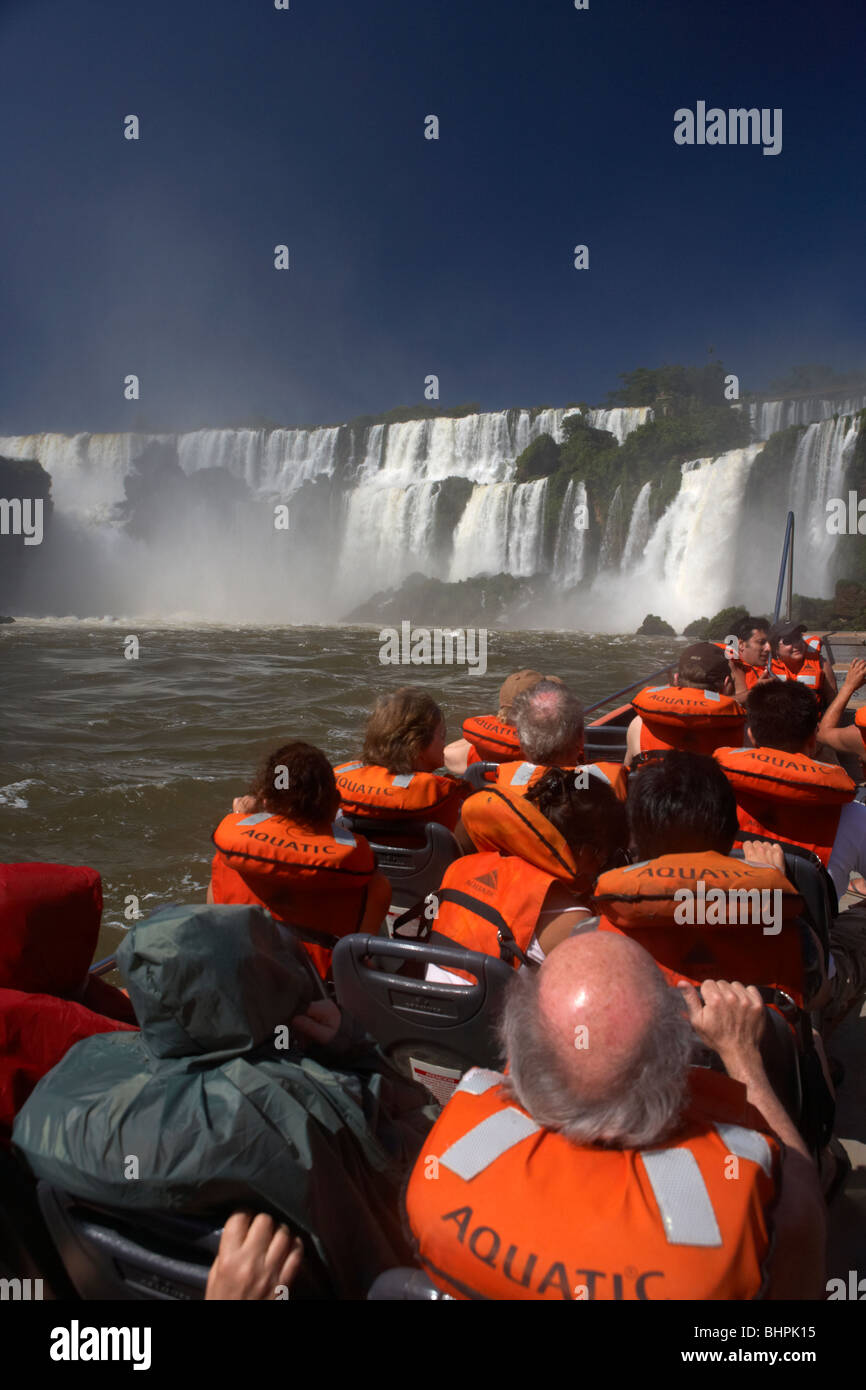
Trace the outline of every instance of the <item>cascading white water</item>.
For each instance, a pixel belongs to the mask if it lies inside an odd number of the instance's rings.
[[[641,489],[635,501],[621,563],[622,570],[629,571],[641,557],[649,539],[651,527],[650,516],[650,496],[653,483],[647,482]]]
[[[616,547],[616,538],[622,526],[623,514],[622,487],[617,485],[611,499],[603,532],[599,557],[599,570],[609,570],[617,566]]]
[[[588,422],[592,427],[612,433],[620,445],[636,429],[654,419],[654,411],[649,407],[617,407],[610,409],[591,409],[587,415]]]
[[[454,581],[480,574],[505,572],[518,576],[530,576],[543,568],[543,518],[548,479],[543,479],[527,484],[499,483],[475,488],[454,533],[454,546],[448,579]]]
[[[827,529],[827,500],[847,495],[844,486],[846,472],[858,433],[857,423],[850,415],[809,425],[799,440],[792,466],[788,504],[796,519],[796,579],[798,591],[817,596],[829,596],[832,554],[836,539]]]
[[[583,483],[568,484],[551,553],[545,554],[546,481],[514,484],[514,462],[527,445],[545,433],[561,443],[570,409],[515,410],[356,429],[345,426],[307,430],[204,430],[184,435],[41,435],[0,439],[0,456],[38,459],[51,475],[55,510],[52,539],[31,569],[33,612],[159,614],[180,612],[239,621],[338,617],[379,589],[396,585],[414,569],[456,580],[483,573],[553,573],[560,587],[571,587],[587,576],[586,535],[573,524],[588,496]],[[679,496],[653,529],[649,526],[651,483],[644,484],[627,519],[619,486],[609,504],[599,556],[605,603],[591,618],[596,627],[631,627],[653,605],[672,621],[719,609],[726,593],[741,598],[748,575],[734,576],[734,534],[748,518],[741,510],[754,447],[686,467]],[[798,445],[790,474],[791,501],[807,543],[798,545],[798,589],[827,593],[833,547],[825,526],[826,500],[844,492],[844,476],[857,431],[853,421],[828,419],[809,425]],[[134,533],[123,528],[125,485],[149,444],[174,450],[187,483],[160,500],[160,487],[152,489],[155,506]],[[649,408],[589,410],[587,421],[623,439],[653,416]],[[841,407],[837,399],[764,402],[763,423],[785,422],[811,408],[825,415]],[[274,503],[291,501],[289,532],[275,531]],[[139,497],[148,492],[146,475],[138,474]]]
[[[587,519],[587,494],[584,482],[571,479],[568,484],[562,504],[556,538],[553,565],[553,578],[559,586],[566,589],[577,585],[584,576],[586,555]]]
[[[866,407],[866,391],[838,396],[825,396],[793,397],[752,402],[749,406],[749,415],[757,439],[766,440],[774,433],[793,425],[798,425],[828,419],[834,415],[850,415]]]

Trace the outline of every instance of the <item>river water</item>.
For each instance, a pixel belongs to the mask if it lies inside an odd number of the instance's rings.
[[[125,899],[135,894],[144,913],[168,902],[203,902],[209,878],[212,830],[246,786],[261,756],[292,737],[318,744],[336,763],[359,753],[365,717],[376,696],[401,684],[419,684],[441,703],[452,739],[466,716],[496,709],[498,686],[510,671],[529,666],[562,677],[587,704],[676,658],[683,641],[559,632],[488,631],[487,674],[469,675],[466,667],[381,665],[378,627],[144,627],[114,623],[23,621],[0,627],[0,687],[3,703],[3,736],[0,745],[0,860],[88,864],[102,873],[105,907],[98,956],[114,951],[123,933]],[[139,659],[125,658],[125,637],[139,638]]]

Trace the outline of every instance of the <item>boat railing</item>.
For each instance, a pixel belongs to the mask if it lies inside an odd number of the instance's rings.
[[[115,955],[111,955],[93,963],[90,967],[89,974],[100,977],[105,975],[116,969],[117,964]]]
[[[773,621],[774,625],[779,621],[783,591],[787,574],[786,608],[784,616],[786,621],[790,620],[792,608],[793,588],[793,567],[795,516],[793,512],[789,510],[787,520],[777,587]]]
[[[676,663],[672,663],[658,669],[646,677],[642,677],[628,685],[613,692],[585,708],[585,715],[590,714],[622,696],[645,686],[662,677],[669,677],[674,670]]]

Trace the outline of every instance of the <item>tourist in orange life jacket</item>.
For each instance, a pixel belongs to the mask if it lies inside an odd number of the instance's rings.
[[[633,865],[601,874],[595,886],[591,903],[602,916],[602,926],[626,931],[647,948],[674,983],[681,977],[696,983],[708,978],[739,978],[753,985],[781,988],[802,1006],[819,1007],[828,1001],[827,964],[817,936],[800,917],[802,902],[784,873],[784,856],[779,846],[749,841],[742,847],[746,862],[729,857],[738,831],[737,808],[732,788],[713,757],[672,751],[661,758],[642,764],[630,779],[627,810]],[[760,903],[780,908],[769,933],[751,915],[756,899],[731,898],[731,894],[758,889]],[[713,894],[716,906],[701,908],[711,887],[725,895],[725,910],[719,912],[717,894]],[[693,894],[692,920],[681,911],[683,889]],[[746,921],[739,921],[740,903],[747,907]]]
[[[734,682],[734,696],[743,703],[749,691],[760,681],[768,678],[767,665],[771,652],[768,633],[770,624],[762,617],[748,616],[734,623],[731,634],[736,640],[733,654],[729,654],[730,669]]]
[[[343,810],[353,815],[376,820],[389,820],[418,823],[437,822],[453,830],[457,821],[462,800],[471,790],[467,784],[436,772],[442,766],[447,728],[439,707],[428,694],[414,687],[406,686],[378,699],[368,721],[360,760],[338,765],[334,770]]]
[[[519,799],[492,786],[471,797],[464,805],[462,823],[474,850],[450,865],[436,894],[434,930],[469,949],[501,957],[516,968],[525,963],[538,963],[590,913],[587,903],[597,874],[624,854],[628,835],[625,808],[608,785],[594,776],[578,788],[574,772],[552,767]],[[464,977],[431,965],[426,978],[462,982]]]
[[[681,651],[674,685],[647,688],[631,701],[637,713],[627,729],[626,766],[655,752],[673,749],[704,754],[712,753],[717,746],[741,742],[745,721],[745,710],[733,697],[734,681],[724,653],[713,643],[703,642],[688,646]]]
[[[444,764],[454,776],[463,776],[468,766],[479,761],[502,763],[520,756],[520,747],[512,713],[513,701],[524,691],[544,680],[562,684],[558,677],[544,676],[539,672],[529,669],[523,669],[508,676],[500,688],[498,714],[473,716],[463,722],[463,738],[448,745],[445,750]]]
[[[669,988],[647,952],[623,936],[589,931],[563,942],[536,971],[519,970],[508,988],[501,1029],[508,1074],[473,1068],[465,1075],[432,1129],[407,1185],[405,1206],[418,1260],[434,1284],[457,1299],[530,1300],[711,1300],[824,1298],[826,1217],[819,1182],[808,1149],[768,1081],[759,1050],[765,1015],[758,992],[737,982],[706,982],[700,990]],[[727,1074],[691,1066],[695,1036],[720,1056]]]
[[[513,700],[512,715],[517,729],[521,758],[500,763],[496,785],[510,794],[522,795],[552,767],[560,767],[579,775],[579,784],[585,784],[589,776],[593,776],[609,785],[621,800],[625,799],[627,774],[622,764],[609,762],[583,765],[584,725],[583,708],[576,696],[561,683],[546,679],[523,691]]]
[[[855,796],[856,786],[839,765],[816,760],[819,709],[811,691],[798,682],[775,680],[755,687],[747,698],[748,747],[717,749],[715,756],[735,790],[741,836],[762,837],[809,849],[828,867],[842,815],[847,824],[859,816],[857,810],[845,809]]]
[[[802,623],[780,622],[772,627],[768,634],[772,653],[771,672],[778,679],[796,681],[806,686],[815,697],[822,709],[834,698],[837,692],[836,680],[831,664],[823,654],[821,638],[806,634],[806,625]]]
[[[862,706],[856,710],[854,724],[840,728],[840,719],[853,694],[866,683],[866,660],[854,659],[851,663],[842,685],[825,712],[818,730],[818,741],[835,752],[859,757],[866,767],[866,707]]]
[[[233,812],[222,820],[212,836],[215,850],[207,902],[221,904],[261,904],[275,918],[296,928],[321,977],[328,976],[332,950],[338,938],[354,931],[377,933],[390,904],[390,888],[385,877],[377,872],[368,840],[334,823],[340,804],[334,773],[324,753],[307,743],[295,741],[278,748],[264,760],[246,796],[235,799]]]

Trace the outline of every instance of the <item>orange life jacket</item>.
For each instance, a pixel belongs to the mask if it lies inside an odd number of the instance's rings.
[[[745,663],[738,659],[730,658],[729,663],[732,667],[736,667],[742,674],[748,691],[767,675],[766,661],[756,666]]]
[[[714,755],[733,787],[737,801],[739,832],[736,844],[755,835],[801,846],[817,854],[826,868],[831,855],[842,806],[852,800],[856,791],[856,786],[839,765],[819,762],[804,755],[762,747],[758,748],[720,748]]]
[[[467,789],[465,785],[449,777],[427,772],[394,774],[379,766],[352,762],[333,768],[343,808],[349,813],[360,816],[418,822],[438,822],[453,830],[459,817],[461,801]]]
[[[526,761],[512,761],[500,764],[497,775],[497,785],[512,795],[524,796],[529,787],[541,779],[551,768],[546,765],[539,765]],[[570,767],[561,770],[575,773],[584,772],[588,775],[599,778],[608,784],[620,801],[626,801],[628,770],[622,763],[608,762],[598,762]]]
[[[804,903],[786,877],[774,868],[751,864],[712,852],[669,855],[602,874],[597,880],[591,906],[601,914],[600,929],[616,928],[634,939],[650,953],[673,984],[682,978],[696,984],[707,979],[739,980],[744,983],[781,989],[803,1006],[805,973],[798,918]],[[765,934],[764,925],[772,925],[771,911],[781,905],[781,931]],[[780,892],[781,899],[763,897],[763,893]],[[710,890],[721,889],[723,900]]]
[[[434,924],[436,932],[449,937],[466,948],[505,959],[516,968],[523,963],[549,888],[559,880],[576,894],[589,892],[594,878],[594,866],[576,857],[561,834],[532,803],[491,788],[469,798],[463,807],[463,824],[479,853],[466,856],[450,864],[435,895],[438,906]],[[471,980],[467,972],[456,972]]]
[[[368,841],[337,825],[328,833],[314,833],[282,817],[264,812],[251,814],[235,813],[226,816],[212,835],[216,851],[212,866],[213,901],[222,904],[261,904],[275,917],[310,934],[304,945],[324,979],[330,966],[331,950],[337,939],[358,929],[365,910],[367,889],[376,867]]]
[[[520,756],[520,747],[515,726],[500,720],[496,715],[483,715],[472,717],[464,721],[462,728],[463,736],[472,746],[478,756],[475,760],[501,762]]]
[[[781,1186],[782,1149],[759,1113],[746,1103],[745,1087],[724,1075],[700,1068],[690,1071],[691,1100],[675,1135],[639,1151],[578,1145],[539,1124],[503,1090],[501,1074],[476,1068],[465,1074],[424,1143],[406,1189],[406,1212],[419,1259],[437,1286],[457,1299],[528,1300],[748,1300],[764,1295],[773,1233],[772,1214]]]
[[[784,680],[795,680],[809,687],[819,700],[821,699],[823,667],[822,656],[823,645],[820,637],[810,634],[804,634],[803,638],[807,649],[803,663],[798,672],[794,673],[780,658],[773,658],[770,671],[778,678]]]
[[[718,747],[742,740],[746,716],[745,709],[734,698],[712,691],[680,686],[647,687],[633,699],[632,704],[641,718],[640,752],[675,749],[693,753],[710,754]]]

